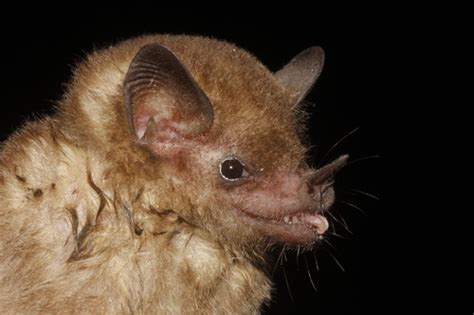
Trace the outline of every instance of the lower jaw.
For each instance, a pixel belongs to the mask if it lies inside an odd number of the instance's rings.
[[[255,218],[240,210],[238,210],[240,217],[244,223],[249,225],[256,229],[262,235],[274,241],[297,246],[310,246],[320,239],[321,235],[317,233],[317,231],[312,228],[300,223],[289,224],[282,221],[260,218]]]

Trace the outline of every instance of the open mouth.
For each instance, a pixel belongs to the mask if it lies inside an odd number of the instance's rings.
[[[329,224],[327,220],[323,215],[333,204],[335,196],[333,186],[333,175],[347,163],[348,156],[344,155],[334,161],[319,169],[312,172],[311,177],[305,186],[310,197],[306,199],[305,195],[297,195],[302,190],[296,190],[295,195],[301,197],[300,201],[296,201],[281,199],[263,198],[267,202],[247,207],[237,206],[240,218],[267,237],[279,241],[289,244],[299,245],[312,244],[322,236],[329,228]],[[285,191],[286,187],[282,184],[280,190]],[[299,209],[295,208],[295,204],[300,204]]]
[[[273,218],[268,218],[251,214],[243,210],[238,211],[242,214],[241,218],[270,238],[291,244],[306,244],[315,242],[323,234],[327,231],[329,224],[326,218],[321,214],[311,211],[303,211],[295,213],[283,215]]]

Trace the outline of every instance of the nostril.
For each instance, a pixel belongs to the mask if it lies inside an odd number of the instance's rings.
[[[325,195],[326,195],[327,192],[330,191],[334,182],[333,181],[329,181],[329,182],[323,184],[322,187],[322,194]]]
[[[328,196],[332,194],[333,188],[333,183],[334,182],[331,181],[316,185],[314,185],[308,184],[307,191],[310,196],[315,200],[323,200],[327,198],[328,198]]]
[[[322,199],[324,194],[323,187],[320,185],[308,185],[308,193],[314,201],[318,201]]]

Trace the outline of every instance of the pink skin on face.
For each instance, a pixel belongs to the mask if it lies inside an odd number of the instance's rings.
[[[317,187],[310,189],[304,178],[297,174],[287,174],[286,176],[278,175],[258,181],[252,190],[240,189],[233,194],[234,204],[241,217],[269,236],[290,243],[306,243],[311,242],[328,229],[328,221],[320,214],[331,206],[333,197],[332,188],[328,187],[325,193],[320,196],[311,196],[310,191],[320,191],[321,189]]]
[[[335,197],[331,179],[332,175],[346,163],[348,157],[344,156],[316,171],[308,172],[313,175],[298,173],[281,173],[263,178],[255,177],[246,184],[236,188],[232,193],[234,207],[241,219],[272,239],[292,244],[309,244],[314,242],[318,237],[326,232],[329,226],[328,221],[323,215],[332,205]]]

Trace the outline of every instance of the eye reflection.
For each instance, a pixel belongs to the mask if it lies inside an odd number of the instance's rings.
[[[245,174],[245,168],[242,162],[238,159],[234,157],[230,157],[232,158],[227,158],[221,162],[220,167],[220,173],[222,177],[226,180],[230,181],[234,181],[239,179],[243,177]]]

